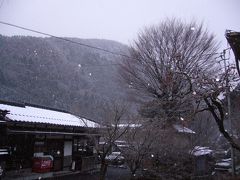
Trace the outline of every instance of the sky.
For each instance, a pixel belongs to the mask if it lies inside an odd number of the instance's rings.
[[[188,21],[195,20],[199,22],[203,22],[208,29],[215,34],[218,40],[222,42],[222,46],[226,46],[226,42],[224,35],[226,29],[231,29],[236,31],[240,31],[240,0],[0,0],[0,21],[2,21],[10,23],[62,37],[94,38],[101,39],[108,39],[118,41],[127,44],[131,43],[137,36],[138,32],[145,27],[158,23],[167,18],[176,17]],[[21,30],[3,25],[0,25],[0,34],[9,36],[14,35],[23,35],[40,36],[40,35]]]

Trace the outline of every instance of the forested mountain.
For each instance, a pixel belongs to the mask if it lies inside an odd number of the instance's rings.
[[[57,39],[53,38],[44,38],[17,36],[10,37],[0,36],[0,99],[11,101],[25,102],[63,109],[67,110],[80,115],[98,120],[98,111],[102,104],[110,99],[122,99],[126,98],[126,85],[120,85],[118,78],[118,65],[108,65],[119,63],[121,57],[104,52]],[[106,40],[69,38],[69,39],[82,43],[120,53],[127,54],[127,46],[114,41]]]

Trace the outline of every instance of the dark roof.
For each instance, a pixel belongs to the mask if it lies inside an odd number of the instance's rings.
[[[240,32],[230,31],[232,30],[227,30],[225,34],[227,40],[231,47],[233,51],[235,56],[236,64],[239,75],[240,75],[239,60],[240,62]]]

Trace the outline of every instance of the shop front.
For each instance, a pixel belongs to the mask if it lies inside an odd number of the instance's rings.
[[[97,160],[96,148],[96,144],[98,141],[97,137],[88,137],[82,136],[84,137],[75,137],[73,141],[73,160],[75,164],[75,169],[77,170],[84,171],[88,171],[97,168],[98,161]]]
[[[8,154],[1,164],[4,160],[4,167],[6,171],[25,169],[30,169],[34,172],[53,172],[67,170],[89,170],[95,167],[94,165],[97,155],[95,150],[94,150],[99,136],[98,131],[99,132],[98,124],[86,119],[81,118],[64,111],[50,109],[41,107],[12,104],[4,104],[0,102],[0,109],[10,111],[3,120],[5,123],[4,130],[6,133],[1,138],[1,147],[7,147]]]

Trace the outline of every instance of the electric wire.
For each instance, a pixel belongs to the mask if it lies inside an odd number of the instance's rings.
[[[108,53],[115,55],[124,57],[130,59],[136,59],[129,56],[128,55],[115,52],[102,48],[101,48],[94,46],[71,40],[66,38],[60,37],[47,33],[31,29],[21,26],[20,26],[6,22],[0,21],[0,25],[1,24],[13,27],[20,29],[21,29],[39,34],[44,35],[58,39],[72,43],[89,48],[94,49]],[[117,66],[122,65],[119,63],[111,63],[107,64],[97,64],[93,65],[87,64],[76,64],[79,68],[86,67],[90,68],[92,67]],[[204,56],[215,55],[221,54],[220,55],[221,57],[222,52],[215,52],[217,53],[208,54],[204,54]],[[13,63],[13,64],[27,66],[31,66],[32,64],[17,63]],[[60,81],[58,80],[51,80],[39,78],[36,78],[36,80],[51,81]],[[57,65],[51,64],[40,64],[40,66],[55,66]],[[227,48],[226,50],[228,50]]]
[[[51,37],[65,41],[80,45],[81,46],[87,47],[93,49],[101,51],[115,55],[121,56],[123,57],[132,59],[133,58],[127,55],[115,52],[102,48],[94,46],[79,42],[71,40],[72,39],[69,39],[57,36],[47,33],[31,29],[21,26],[20,26],[13,24],[1,21],[0,20],[0,24],[2,24],[13,27],[24,30],[32,32],[43,35]]]
[[[139,58],[137,58],[131,57],[125,54],[120,53],[111,51],[106,49],[94,46],[79,42],[75,41],[72,40],[67,38],[61,37],[47,33],[36,30],[35,30],[21,26],[6,22],[2,21],[0,21],[0,25],[1,24],[13,27],[24,30],[32,32],[43,35],[47,36],[61,40],[65,41],[82,46],[93,49],[105,52],[106,53],[110,53],[110,54],[124,57],[128,59],[134,59],[139,60]],[[90,65],[93,66],[109,66],[122,65],[119,63],[112,63],[114,64],[110,64],[94,65]],[[205,56],[221,54],[222,53],[217,52],[215,53],[209,54],[205,54],[202,56]]]
[[[68,42],[85,47],[101,51],[114,55],[120,56],[129,59],[137,59],[124,54],[115,52],[102,48],[94,46],[79,42],[69,39],[61,37],[47,33],[35,30],[21,26],[13,24],[6,22],[0,21],[0,25],[1,24],[24,30],[27,31],[32,32],[43,35],[47,36],[64,41]],[[80,65],[79,68],[83,67],[108,66],[115,66],[122,65],[119,63],[111,63],[107,64],[97,64],[93,65],[87,64],[78,64]],[[55,80],[51,79],[47,79],[40,77],[33,77],[30,79],[37,81],[47,81],[58,82],[61,80],[59,79]],[[221,56],[222,52],[215,52],[217,53],[208,54],[204,54],[204,56],[215,55],[220,55],[219,57]],[[41,67],[41,65],[46,66],[51,66],[52,65],[47,64],[40,64]],[[27,64],[17,63],[15,64],[24,65],[29,65],[31,64]],[[1,8],[4,1],[5,0],[2,0],[2,2],[0,6]],[[137,60],[139,60],[138,58]]]

